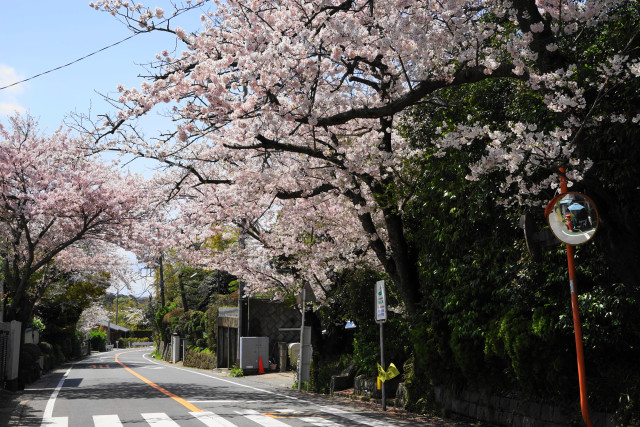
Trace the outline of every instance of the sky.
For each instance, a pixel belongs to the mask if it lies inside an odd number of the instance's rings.
[[[124,25],[108,13],[97,11],[89,6],[89,0],[38,0],[26,1],[0,0],[0,88],[67,64],[129,37],[132,33]],[[166,49],[172,51],[176,45],[175,38],[168,33],[156,32],[139,35],[73,64],[0,91],[0,122],[6,124],[7,118],[16,112],[29,114],[38,120],[42,132],[50,134],[63,124],[65,119],[71,112],[95,116],[113,110],[101,94],[116,94],[118,83],[130,87],[138,87],[143,79],[137,76],[147,73],[143,65],[154,60],[156,54]],[[197,31],[200,27],[202,10],[193,10],[178,17],[176,23],[188,31]],[[142,125],[146,134],[150,135],[161,128],[168,127],[166,119],[157,115],[144,121]],[[151,8],[162,7],[168,15],[172,8],[169,1],[155,0],[154,3],[143,3]],[[134,163],[132,167],[137,172],[150,175],[148,164]],[[146,286],[142,282],[132,290],[134,294],[143,292]]]
[[[1,9],[0,20],[0,87],[25,79],[69,63],[122,40],[131,35],[131,31],[110,14],[92,9],[88,0],[70,0],[54,1],[36,0],[28,2],[0,0]],[[0,91],[0,120],[6,123],[6,118],[15,111],[27,112],[39,120],[41,130],[52,132],[60,126],[67,115],[72,112],[96,115],[113,110],[104,100],[101,94],[116,94],[117,84],[123,84],[129,87],[138,87],[143,79],[137,76],[147,73],[143,65],[155,59],[155,54],[175,48],[175,38],[168,33],[157,32],[139,35],[71,65],[35,78],[29,81]],[[200,29],[200,10],[193,10],[177,18],[177,23],[187,30],[192,31]],[[163,0],[145,4],[151,7],[160,6],[168,13],[171,9],[170,2]]]

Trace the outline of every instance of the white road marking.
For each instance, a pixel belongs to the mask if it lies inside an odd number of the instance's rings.
[[[163,413],[145,413],[141,414],[149,424],[150,426],[155,427],[181,427],[177,423],[170,418],[167,414]]]
[[[119,415],[93,415],[94,427],[121,427],[123,426],[118,416]]]
[[[68,427],[68,417],[54,417],[44,418],[43,416],[43,420],[41,426],[52,427]]]
[[[245,410],[241,411],[234,411],[237,413],[264,427],[289,427],[289,425],[283,422],[253,410]]]
[[[320,409],[325,412],[337,416],[348,419],[352,421],[370,426],[379,427],[395,427],[391,424],[387,423],[367,417],[336,408],[331,407],[319,406]]]
[[[60,380],[53,392],[46,405],[41,426],[47,426],[66,427],[68,424],[68,417],[53,417],[53,411],[56,399],[63,384],[66,379],[72,368],[71,366],[65,373]]]
[[[268,394],[272,394],[281,397],[297,401],[301,403],[305,403],[318,408],[323,412],[359,423],[374,427],[394,427],[394,425],[389,423],[360,415],[347,411],[336,408],[320,405],[295,397],[280,393],[270,391],[228,380],[215,376],[199,372],[189,369],[166,365],[167,367],[184,371],[214,379],[218,381],[225,382]],[[265,426],[284,427],[289,425],[255,411],[244,411],[240,412],[236,411],[237,413],[245,416],[253,421]],[[144,359],[152,363],[163,366],[161,363],[147,357],[150,354],[148,353],[142,355]],[[261,417],[267,418],[275,423],[271,424],[262,424],[262,422],[255,420],[259,419],[268,422]],[[332,424],[319,424],[329,426]],[[251,418],[256,416],[256,419]]]
[[[224,382],[256,391],[268,394],[273,394],[291,399],[298,400],[297,398],[284,395],[267,390],[228,380],[215,376],[199,372],[189,369],[182,368],[169,365],[165,367],[184,371],[214,379],[218,381]],[[164,365],[158,362],[147,357],[148,353],[143,355],[143,358],[148,361],[159,365],[164,366]]]
[[[298,418],[302,421],[309,424],[320,427],[342,427],[342,424],[338,424],[332,421],[319,417],[305,417],[301,418]]]
[[[209,427],[236,427],[237,425],[214,413],[210,412],[190,412],[190,414],[196,418],[204,424]]]

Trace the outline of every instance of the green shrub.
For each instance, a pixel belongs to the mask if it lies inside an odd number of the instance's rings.
[[[242,369],[236,366],[233,366],[230,370],[229,375],[233,377],[243,377],[244,375],[244,373]]]
[[[155,324],[160,336],[161,341],[170,342],[171,330],[164,321],[165,317],[169,312],[173,311],[177,307],[174,305],[169,306],[165,307],[159,307],[155,314]]]
[[[28,343],[30,344],[24,344],[20,353],[20,376],[27,384],[35,381],[40,378],[40,372],[39,359],[41,355],[41,351],[38,345]]]
[[[217,365],[216,355],[208,349],[203,349],[196,347],[189,347],[185,353],[184,366],[197,368],[204,369],[215,369]]]
[[[53,361],[54,366],[57,366],[63,364],[66,360],[63,353],[62,348],[59,344],[55,344],[54,346]]]
[[[98,330],[94,330],[90,332],[89,340],[90,340],[92,350],[102,351],[100,352],[106,351],[106,333]]]
[[[54,350],[52,345],[46,342],[42,341],[38,344],[38,345],[43,355],[52,355]]]

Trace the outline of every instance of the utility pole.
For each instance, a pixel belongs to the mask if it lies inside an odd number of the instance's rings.
[[[165,306],[165,292],[164,285],[163,264],[163,255],[161,254],[159,258],[158,265],[159,263],[159,283],[161,299],[161,307],[164,308]]]
[[[180,290],[182,303],[183,303],[184,312],[186,312],[189,310],[185,290],[184,284],[182,280],[182,272],[181,270],[178,274],[178,282]],[[191,276],[192,278],[195,274],[195,273]]]
[[[0,263],[2,274],[0,280],[0,322],[4,322],[4,288],[5,278],[7,274],[7,265],[8,261],[6,259],[6,255],[3,253],[0,257]]]
[[[304,352],[303,352],[305,340],[304,332],[305,326],[305,319],[306,297],[306,284],[304,284],[302,290],[302,304],[301,302],[302,314],[300,332],[300,340],[298,360],[298,391],[301,391],[302,381],[302,372],[303,360],[302,362]],[[308,384],[307,387],[308,390]]]
[[[115,300],[116,304],[115,319],[115,324],[118,325],[119,304],[119,288],[116,288],[116,295]]]

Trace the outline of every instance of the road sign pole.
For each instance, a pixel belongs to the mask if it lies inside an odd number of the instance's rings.
[[[385,365],[384,356],[384,335],[383,330],[384,322],[380,321],[379,323],[380,327],[380,355],[381,365],[384,370]],[[385,381],[381,381],[381,391],[382,407],[383,411],[386,411],[386,400],[385,385]]]
[[[384,281],[377,281],[375,287],[375,312],[376,320],[380,326],[380,358],[382,370],[384,370],[385,365],[384,358],[384,336],[383,327],[384,323],[387,319],[386,292],[385,290]],[[386,412],[386,404],[385,381],[381,380],[382,409]]]

